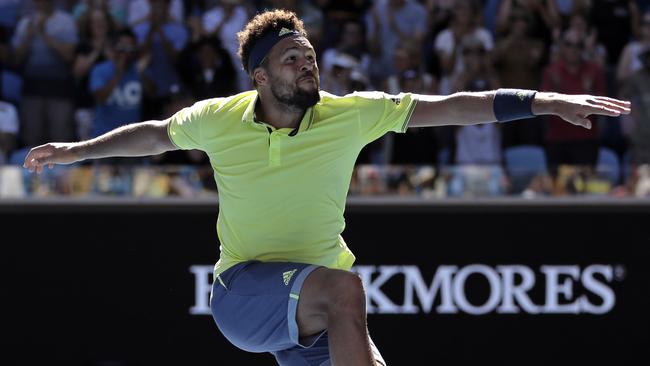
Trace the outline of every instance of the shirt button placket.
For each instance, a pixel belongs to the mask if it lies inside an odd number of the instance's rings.
[[[276,166],[280,165],[281,161],[281,153],[280,149],[281,141],[280,136],[275,130],[270,134],[269,141],[269,166]]]

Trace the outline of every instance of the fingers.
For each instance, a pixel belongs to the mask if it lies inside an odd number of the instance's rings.
[[[583,109],[584,113],[587,115],[595,114],[608,116],[617,117],[623,112],[619,110],[614,108],[602,105],[594,105],[592,106],[585,106]]]
[[[628,109],[631,105],[631,101],[624,101],[612,98],[598,96],[600,97],[595,97],[594,99],[601,102],[605,102],[610,103],[616,105],[620,107],[624,107]]]
[[[23,167],[28,169],[31,172],[35,172],[39,174],[43,171],[43,167],[48,163],[52,168],[52,163],[49,163],[49,159],[51,155],[51,151],[44,150],[44,147],[40,146],[30,150],[30,151],[27,155],[23,164]]]
[[[594,99],[589,99],[586,101],[594,106],[603,107],[607,110],[611,111],[615,111],[621,114],[629,114],[631,110],[629,102],[617,101],[619,103],[609,102],[611,101],[601,100],[599,97]],[[621,103],[628,103],[626,105]]]

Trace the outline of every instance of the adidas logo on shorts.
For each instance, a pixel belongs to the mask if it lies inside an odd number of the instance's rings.
[[[292,269],[294,270],[284,272],[283,275],[283,279],[285,286],[288,286],[289,282],[291,278],[297,270],[296,269]]]

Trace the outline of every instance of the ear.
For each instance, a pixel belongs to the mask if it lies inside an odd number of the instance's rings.
[[[253,79],[257,85],[261,86],[267,84],[269,79],[268,75],[265,69],[261,67],[259,67],[254,70],[253,75]]]

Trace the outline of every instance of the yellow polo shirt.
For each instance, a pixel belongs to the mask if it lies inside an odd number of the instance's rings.
[[[283,261],[306,263],[347,270],[352,266],[355,258],[340,235],[345,227],[344,213],[346,199],[355,162],[362,147],[390,131],[404,132],[417,101],[410,94],[390,95],[379,92],[359,92],[340,97],[321,91],[321,101],[307,110],[299,126],[298,132],[291,136],[292,128],[277,129],[263,122],[254,120],[254,109],[258,95],[256,91],[249,91],[229,97],[204,100],[178,112],[169,119],[168,131],[171,141],[181,149],[198,149],[206,152],[214,169],[219,195],[219,213],[217,223],[217,231],[220,242],[220,258],[215,267],[215,275],[242,261],[255,260],[272,262]]]

